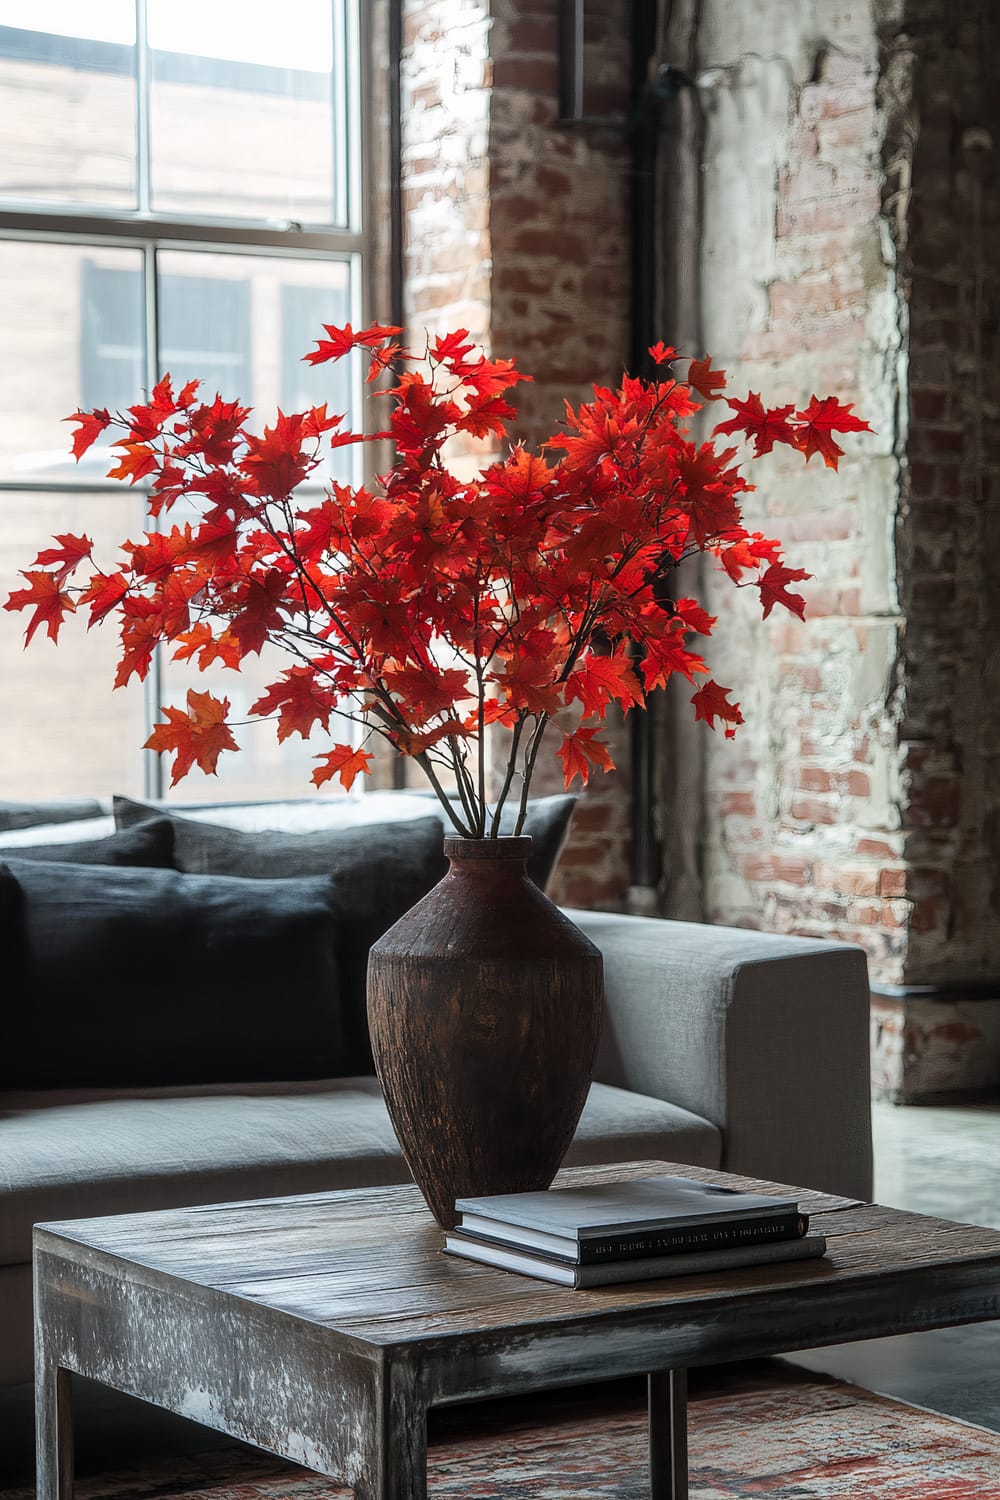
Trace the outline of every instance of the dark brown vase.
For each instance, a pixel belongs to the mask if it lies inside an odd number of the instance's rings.
[[[587,1095],[603,1012],[603,962],[599,951],[526,876],[530,837],[473,840],[447,836],[443,845],[451,867],[439,884],[372,946],[368,971],[368,1015],[373,1053],[387,1107],[407,1164],[440,1226],[455,1225],[454,1201],[461,1196],[544,1189],[550,1184],[568,1148]]]

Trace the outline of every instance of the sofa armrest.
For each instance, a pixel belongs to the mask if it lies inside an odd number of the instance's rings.
[[[691,923],[573,910],[566,913],[604,953],[607,1015],[594,1076],[600,1080],[668,1101],[709,1119],[723,1132],[723,1168],[735,1173],[867,1199],[873,1192],[869,1058],[869,994],[865,953],[853,945]]]

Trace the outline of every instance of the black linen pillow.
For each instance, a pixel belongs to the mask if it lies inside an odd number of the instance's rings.
[[[150,1086],[312,1078],[341,1074],[346,1067],[335,955],[335,902],[333,882],[325,877],[265,880],[191,876],[173,871],[39,863],[10,859],[0,866],[0,916],[16,985],[7,1008],[5,1046],[0,1055],[0,1088]]]
[[[371,945],[442,878],[447,870],[441,824],[433,816],[390,823],[340,826],[301,834],[273,830],[252,832],[174,817],[174,857],[176,866],[186,872],[259,878],[326,874],[332,882],[336,932],[335,940],[346,1054],[345,1074],[371,1073],[374,1068],[368,1038],[366,995],[367,958]]]
[[[62,844],[19,845],[6,852],[0,847],[0,859],[7,854],[19,860],[122,866],[139,866],[167,869],[173,868],[174,826],[169,818],[157,817],[134,827],[121,829],[105,837]]]

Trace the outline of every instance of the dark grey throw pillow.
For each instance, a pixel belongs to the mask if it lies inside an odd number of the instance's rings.
[[[307,833],[238,830],[179,817],[173,818],[175,866],[187,872],[257,878],[269,878],[321,874],[331,877],[336,917],[336,946],[348,1074],[374,1071],[368,1038],[366,994],[367,957],[371,945],[442,878],[446,871],[441,824],[432,816],[393,823],[340,826]]]
[[[96,798],[81,798],[35,803],[0,801],[0,831],[5,832],[48,824],[79,821],[100,817],[106,810]]]
[[[121,829],[106,837],[63,844],[20,845],[9,851],[13,858],[20,860],[120,866],[140,866],[168,869],[173,868],[174,826],[169,818],[157,817],[134,827]],[[0,848],[0,858],[4,857],[4,851]]]
[[[334,882],[327,877],[263,880],[192,876],[172,871],[39,863],[10,859],[0,865],[0,918],[9,979],[13,975],[0,1054],[0,1088],[152,1086],[326,1077],[346,1072],[346,1054],[338,992]]]
[[[523,832],[533,839],[528,865],[529,876],[542,890],[546,889],[566,838],[576,798],[572,793],[529,799]],[[415,820],[414,807],[426,807],[426,816],[438,819],[441,837],[453,830],[434,793],[417,789],[393,793],[375,793],[379,803],[380,824],[363,826],[386,826],[397,821],[390,805],[398,795],[400,808],[399,824]],[[184,817],[184,808],[174,811],[170,804],[144,802],[117,795],[114,799],[114,816],[118,828],[133,826],[145,819],[162,816]],[[323,833],[345,832],[360,825],[352,821],[337,822],[337,800],[294,799],[277,806],[276,812],[283,806],[294,812],[300,809],[307,814],[310,807],[318,808],[324,821]],[[503,835],[511,835],[518,813],[517,804],[508,802],[502,812],[500,830]],[[353,814],[357,805],[350,803],[346,809]],[[196,805],[208,812],[211,804]],[[181,868],[188,867],[182,858],[177,861]],[[234,869],[232,873],[251,873]]]

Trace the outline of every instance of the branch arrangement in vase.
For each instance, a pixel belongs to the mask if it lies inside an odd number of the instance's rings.
[[[567,785],[614,764],[599,729],[612,702],[627,712],[678,672],[698,687],[691,698],[696,717],[732,736],[743,715],[688,642],[711,634],[715,621],[694,598],[677,597],[676,570],[692,554],[708,553],[736,588],[757,588],[765,619],[776,604],[803,616],[804,599],[788,587],[810,575],[785,565],[779,543],[744,527],[738,497],[749,489],[734,447],[717,441],[737,434],[749,462],[782,443],[837,468],[837,433],[871,430],[837,399],[813,397],[804,410],[724,397],[725,372],[656,344],[657,379],[624,378],[618,390],[595,388],[593,401],[566,409],[565,425],[535,453],[516,443],[473,478],[462,478],[446,461],[454,437],[503,442],[515,413],[507,394],[524,376],[511,360],[487,360],[462,329],[431,341],[420,360],[393,342],[401,330],[375,324],[363,330],[330,326],[306,359],[314,365],[362,352],[373,383],[388,372],[394,384],[374,397],[390,405],[383,431],[362,434],[323,406],[277,418],[260,433],[247,426],[252,411],[237,401],[199,399],[197,379],[176,392],[166,375],[147,401],[123,412],[78,411],[72,449],[77,459],[107,433],[117,460],[108,477],[148,484],[151,528],[105,569],[96,564],[90,537],[64,534],[39,554],[4,608],[31,610],[26,641],[42,626],[54,641],[67,614],[85,610],[89,626],[117,617],[123,646],[115,686],[146,676],[159,644],[204,669],[218,663],[234,670],[269,642],[288,663],[248,711],[276,721],[278,739],[321,731],[334,743],[317,756],[316,786],[337,776],[346,789],[369,765],[373,735],[418,762],[461,835],[496,838],[504,803],[519,799],[518,832],[543,737],[554,721]],[[191,689],[185,707],[166,707],[146,747],[174,755],[173,784],[194,765],[214,774],[221,751],[237,749],[227,699]],[[394,444],[395,463],[371,488],[331,482],[320,500],[301,492],[336,447],[388,439]],[[488,800],[481,745],[494,723],[509,730],[498,794]],[[722,400],[732,413],[704,443],[693,440],[686,424],[703,403]],[[330,725],[347,720],[360,727],[339,742]],[[180,501],[188,518],[178,524],[169,513]]]

